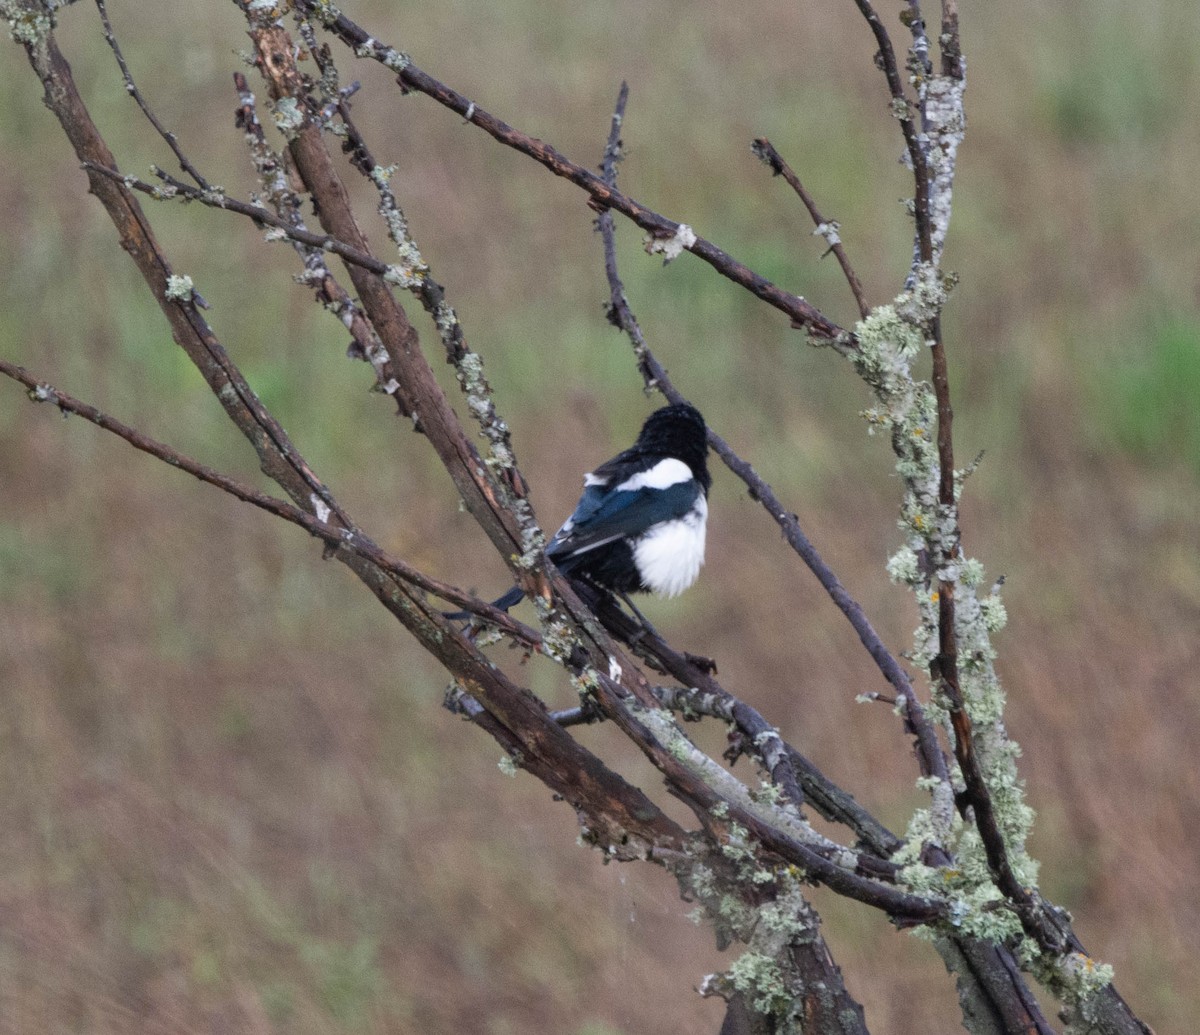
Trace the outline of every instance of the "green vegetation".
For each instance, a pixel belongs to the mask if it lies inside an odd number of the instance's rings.
[[[1168,465],[1181,461],[1192,469],[1193,475],[1200,475],[1200,319],[1193,313],[1143,312],[1139,320],[1130,319],[1124,333],[1107,350],[1109,365],[1101,369],[1097,380],[1094,407],[1096,425],[1103,431],[1107,425],[1109,439],[1141,461]]]

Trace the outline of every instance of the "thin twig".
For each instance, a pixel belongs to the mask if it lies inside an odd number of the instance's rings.
[[[908,0],[909,12],[907,21],[913,40],[911,55],[914,65],[910,67],[910,72],[926,81],[933,73],[928,36],[924,16],[922,12],[920,0]],[[924,119],[924,107],[922,103],[922,115]],[[923,122],[922,130],[928,129]]]
[[[370,561],[383,570],[423,590],[466,609],[526,646],[535,649],[540,647],[541,639],[538,633],[509,615],[461,589],[430,576],[387,554],[360,532],[333,525],[287,501],[262,492],[189,457],[31,374],[21,367],[0,359],[0,373],[25,386],[33,402],[49,402],[65,414],[76,415],[119,437],[135,448],[261,510],[298,526],[330,546],[344,548]]]
[[[929,208],[929,176],[927,164],[912,115],[912,106],[906,95],[891,40],[870,0],[854,0],[876,39],[881,66],[885,74],[892,100],[892,113],[900,123],[914,177],[915,189],[913,202],[918,246],[918,257],[921,262],[931,262],[933,255],[932,235]]]
[[[957,0],[942,0],[941,33],[939,39],[942,69],[943,74],[954,79],[963,79],[964,71],[961,49]]]
[[[175,134],[165,129],[153,112],[137,87],[118,43],[107,12],[106,0],[96,0],[103,27],[103,35],[112,51],[120,69],[128,93],[132,96],[147,119],[172,150],[184,171],[193,178],[201,188],[208,189],[208,183],[186,156],[179,145]]]
[[[332,312],[353,337],[350,355],[371,363],[381,389],[394,382],[394,375],[378,336],[361,308],[341,285],[326,263],[324,249],[304,244],[292,238],[292,243],[304,265],[303,281],[311,287],[322,306]],[[239,100],[236,125],[245,132],[252,162],[276,214],[294,230],[307,230],[301,215],[301,200],[289,184],[282,159],[269,145],[256,109],[254,96],[243,73],[235,72],[233,77]],[[403,412],[404,406],[403,393],[394,391],[393,395]]]
[[[860,316],[864,318],[871,312],[861,283],[849,260],[839,236],[837,223],[826,220],[820,213],[811,194],[804,186],[790,165],[785,161],[767,138],[756,138],[752,148],[753,152],[771,168],[774,174],[782,176],[800,198],[807,209],[820,235],[829,243],[829,248],[838,260],[859,309]]]
[[[359,56],[374,60],[395,72],[403,89],[420,92],[455,112],[503,144],[529,156],[555,174],[586,190],[594,207],[616,209],[660,242],[674,242],[711,265],[714,269],[790,317],[796,325],[805,327],[814,337],[851,343],[853,337],[800,296],[784,291],[687,227],[655,212],[604,183],[595,173],[573,162],[546,143],[512,127],[414,65],[405,55],[381,42],[342,14],[322,19],[322,12],[312,0],[298,0],[297,8],[323,23]]]
[[[120,182],[129,188],[159,200],[177,199],[187,202],[197,202],[207,207],[226,211],[246,217],[258,225],[273,228],[287,238],[313,248],[334,252],[346,261],[385,278],[396,275],[396,268],[327,234],[316,233],[290,225],[288,221],[255,203],[242,201],[226,194],[203,190],[182,182],[161,170],[155,170],[166,186],[152,184],[133,176],[121,173],[118,169],[87,161],[82,167]]]

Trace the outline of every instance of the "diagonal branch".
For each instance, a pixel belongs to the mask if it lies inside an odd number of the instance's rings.
[[[119,437],[135,448],[220,490],[267,513],[296,525],[332,548],[344,548],[413,586],[469,610],[516,640],[532,648],[541,644],[536,632],[497,608],[454,586],[426,574],[386,553],[362,533],[334,525],[286,501],[262,492],[189,457],[31,374],[21,367],[0,359],[0,373],[25,386],[32,401],[51,403],[65,414],[76,415]]]
[[[208,189],[209,184],[187,157],[179,145],[177,136],[163,126],[149,106],[134,80],[132,74],[117,40],[108,15],[106,0],[95,0],[101,19],[104,37],[118,64],[128,93],[136,102],[146,118],[155,130],[171,149],[183,170],[194,179],[201,188]]]
[[[826,220],[820,213],[812,196],[791,167],[782,157],[767,138],[757,138],[752,145],[752,151],[778,176],[782,176],[804,204],[817,228],[815,232],[825,238],[838,261],[859,309],[860,316],[865,318],[870,311],[861,282],[851,264],[838,234],[838,224]]]
[[[223,193],[193,187],[160,170],[155,170],[164,185],[156,185],[122,172],[113,166],[84,161],[82,166],[90,172],[118,182],[130,189],[159,200],[179,199],[186,202],[196,202],[210,208],[227,211],[249,218],[257,225],[278,230],[286,238],[310,248],[332,252],[347,262],[382,277],[394,280],[399,278],[398,267],[383,262],[369,253],[328,234],[320,234],[303,228],[255,203],[243,201]]]
[[[649,633],[617,608],[602,610],[600,618],[622,638],[637,638],[637,651],[682,684],[681,688],[655,687],[655,696],[663,706],[687,715],[709,715],[733,724],[741,736],[724,756],[733,763],[741,754],[754,754],[775,783],[796,805],[808,800],[825,819],[847,826],[872,854],[860,853],[858,863],[861,871],[894,880],[895,867],[886,861],[902,842],[780,736],[779,732],[757,710],[728,691],[715,680],[710,671],[693,659],[673,649],[655,633]]]
[[[361,308],[342,286],[329,268],[325,258],[325,250],[289,237],[304,266],[303,281],[311,288],[322,307],[332,312],[352,335],[352,345],[347,354],[372,364],[380,390],[393,395],[402,414],[406,415],[404,393],[375,330]],[[239,101],[234,123],[245,132],[250,157],[266,196],[278,216],[291,230],[306,231],[301,213],[302,201],[289,184],[282,159],[268,143],[257,112],[255,99],[242,72],[235,72],[233,77]]]
[[[478,127],[503,144],[525,154],[555,174],[586,190],[594,207],[618,211],[646,231],[658,242],[672,242],[710,264],[715,270],[790,317],[792,321],[820,339],[850,341],[846,331],[801,297],[784,291],[687,227],[659,214],[608,185],[594,173],[570,160],[551,146],[511,126],[415,66],[407,56],[380,42],[350,19],[313,0],[297,0],[297,8],[322,23],[360,57],[367,57],[394,71],[402,88],[423,93]]]
[[[929,204],[929,176],[924,152],[917,132],[911,104],[906,95],[892,42],[870,0],[854,0],[874,35],[878,49],[878,59],[885,75],[891,97],[892,114],[899,121],[907,150],[908,162],[914,175],[915,189],[913,201],[917,238],[917,257],[920,262],[927,263],[933,260],[933,246]]]

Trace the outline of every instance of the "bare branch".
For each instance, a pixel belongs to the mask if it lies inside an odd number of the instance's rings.
[[[128,188],[161,201],[177,199],[186,202],[198,202],[206,207],[231,212],[248,218],[258,225],[272,228],[281,232],[281,236],[310,248],[332,252],[350,264],[358,266],[384,278],[399,279],[398,268],[378,260],[374,256],[328,234],[320,234],[292,225],[289,221],[254,203],[240,200],[223,193],[216,193],[191,186],[160,170],[155,171],[166,186],[152,184],[134,176],[122,173],[117,168],[86,161],[82,165],[89,171],[119,182]]]
[[[781,175],[801,199],[816,227],[816,233],[824,238],[837,259],[862,317],[866,317],[870,310],[860,280],[850,263],[838,233],[839,225],[825,219],[817,209],[815,201],[792,169],[767,138],[757,138],[752,146],[753,153],[772,169],[774,175]]]
[[[976,672],[989,641],[972,633],[973,590],[953,570],[961,560],[947,360],[939,322],[947,284],[939,270],[961,121],[962,72],[955,0],[942,0],[941,76],[935,76],[919,0],[907,0],[914,42],[907,67],[919,101],[911,103],[889,39],[869,0],[855,0],[875,35],[915,178],[916,256],[905,297],[864,317],[857,339],[804,300],[771,284],[686,227],[643,207],[616,189],[615,172],[626,92],[621,93],[600,177],[492,116],[316,0],[297,1],[357,52],[389,67],[405,90],[419,90],[585,191],[601,218],[614,322],[630,333],[644,378],[674,400],[680,397],[645,342],[616,273],[612,211],[619,211],[649,233],[651,251],[689,250],[855,362],[866,380],[885,401],[891,388],[870,377],[870,362],[890,359],[894,391],[919,397],[918,418],[902,428],[922,443],[921,482],[904,474],[924,524],[911,526],[923,629],[938,636],[931,672],[947,710],[964,789],[957,804],[981,833],[992,882],[971,878],[968,929],[954,887],[951,791],[949,766],[904,670],[766,484],[714,432],[711,445],[765,506],[848,619],[892,686],[916,741],[923,773],[936,776],[934,835],[919,845],[903,845],[789,746],[765,717],[721,687],[704,664],[645,633],[639,638],[545,562],[526,489],[477,357],[467,346],[456,316],[419,255],[396,197],[355,124],[329,52],[303,20],[300,29],[321,74],[319,82],[297,71],[295,48],[271,5],[242,3],[273,99],[299,115],[285,127],[290,155],[313,200],[326,233],[310,234],[299,217],[299,197],[273,179],[282,163],[266,144],[243,78],[240,116],[272,211],[210,190],[137,92],[101,0],[97,0],[107,36],[130,92],[200,188],[163,174],[158,187],[124,176],[89,118],[51,33],[53,4],[5,0],[5,11],[100,198],[181,344],[290,502],[254,490],[163,445],[6,363],[0,369],[34,394],[119,435],[133,445],[319,537],[452,674],[449,701],[578,811],[587,837],[616,859],[652,858],[687,880],[688,867],[754,871],[739,900],[751,910],[738,935],[762,947],[761,904],[791,908],[793,944],[771,945],[768,958],[792,960],[786,999],[806,1010],[822,1005],[804,992],[805,982],[841,984],[811,917],[796,889],[804,878],[883,910],[900,925],[929,924],[965,957],[958,974],[994,967],[1000,976],[986,981],[990,1030],[1049,1030],[999,938],[981,943],[959,932],[999,930],[1019,939],[1012,913],[1047,952],[1037,963],[1067,973],[1083,953],[1064,916],[1022,882],[1024,827],[994,810],[990,786],[1007,742],[1000,722],[972,727]],[[184,197],[236,212],[296,244],[319,300],[336,308],[384,385],[424,431],[469,509],[539,607],[541,633],[385,554],[360,532],[259,401],[202,316],[189,279],[174,274],[131,190]],[[505,674],[435,606],[444,599],[466,608],[529,651],[543,650],[571,675],[581,694],[580,708],[555,713]],[[576,741],[566,727],[602,716],[611,720],[648,758],[696,817],[702,831],[688,832]],[[487,457],[474,447],[433,375],[394,286],[414,292],[435,323],[471,410],[489,438]],[[374,184],[400,262],[380,263],[357,224],[323,134],[331,128],[349,142],[353,162]],[[736,727],[729,760],[747,754],[774,785],[752,790],[694,744],[663,703],[690,715],[721,716]],[[1086,1008],[1103,1010],[1105,1032],[1140,1028],[1112,988],[1089,989]],[[798,809],[803,801],[857,833],[859,848],[849,849],[810,827]],[[933,356],[933,391],[912,376],[909,363],[928,344]],[[361,306],[336,281],[324,262],[330,250],[342,256]],[[649,666],[678,678],[682,688],[653,686],[620,639]],[[895,422],[893,445],[902,461],[914,457]],[[844,262],[860,313],[867,313],[864,295]],[[844,996],[835,1012],[849,1016],[857,1005]],[[928,447],[936,407],[937,450]],[[922,883],[918,864],[936,868]],[[868,357],[868,323],[877,332]]]
[[[348,353],[372,364],[380,388],[394,396],[401,412],[406,414],[404,392],[396,387],[399,383],[376,333],[362,309],[341,285],[325,262],[325,249],[305,244],[291,237],[292,243],[304,265],[303,281],[311,287],[322,306],[331,311],[350,332],[353,344]],[[301,212],[301,198],[290,188],[282,159],[269,145],[257,114],[254,96],[242,72],[234,72],[234,80],[239,99],[236,121],[237,126],[245,131],[252,162],[276,214],[290,229],[306,231]]]
[[[616,775],[548,718],[543,702],[509,680],[414,588],[356,552],[338,550],[335,556],[354,570],[367,587],[522,745],[520,761],[587,817],[594,833],[604,841],[638,839],[648,852],[651,846],[681,848],[684,833],[641,792]],[[252,404],[257,402],[195,307],[168,288],[169,265],[156,244],[145,216],[124,184],[96,170],[115,168],[114,158],[99,135],[77,91],[71,72],[52,35],[23,41],[32,66],[45,85],[47,102],[91,174],[92,189],[114,221],[123,242],[170,322],[176,339],[200,369],[230,416],[259,452],[265,470],[299,504],[309,503],[315,487],[323,488],[275,423]]]
[[[25,386],[32,401],[51,403],[65,414],[76,415],[121,438],[132,446],[244,502],[300,527],[332,548],[345,548],[411,585],[471,611],[517,641],[535,649],[541,644],[539,634],[504,612],[460,589],[436,579],[387,554],[361,532],[334,525],[286,501],[269,495],[219,472],[146,435],[9,362],[0,359],[0,373]]]
[[[194,179],[201,188],[208,189],[208,183],[183,152],[174,133],[166,130],[155,115],[137,86],[119,45],[112,27],[107,10],[106,0],[96,0],[102,23],[104,37],[112,51],[120,69],[128,93],[132,96],[147,119],[156,131],[168,145],[178,160],[181,168]]]
[[[384,44],[343,15],[324,18],[321,6],[309,0],[298,0],[297,8],[324,24],[359,56],[369,57],[395,72],[402,88],[425,94],[487,132],[492,138],[534,159],[555,174],[586,190],[594,207],[615,209],[648,232],[655,242],[671,242],[701,258],[722,274],[785,314],[817,338],[849,340],[845,330],[799,296],[784,291],[684,225],[662,216],[604,183],[595,173],[573,162],[551,146],[512,127],[415,66],[407,56]]]
[[[933,251],[929,209],[928,168],[913,117],[911,104],[906,95],[891,40],[870,0],[854,0],[875,37],[878,48],[877,59],[885,75],[892,99],[891,108],[893,116],[899,121],[905,141],[909,163],[914,176],[915,188],[913,203],[918,245],[917,257],[922,264],[932,261]]]
[[[939,39],[943,75],[955,79],[961,79],[965,73],[960,41],[958,7],[957,0],[942,0],[941,33]]]

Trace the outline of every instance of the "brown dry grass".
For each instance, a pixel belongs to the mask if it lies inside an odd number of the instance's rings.
[[[660,872],[607,866],[576,844],[573,818],[528,778],[501,778],[494,746],[438,707],[443,680],[343,571],[319,561],[313,545],[103,438],[91,428],[31,409],[13,386],[0,392],[0,1031],[713,1032],[721,1014],[690,988],[722,960]],[[968,548],[1008,580],[1009,627],[998,641],[1049,894],[1070,907],[1092,952],[1116,964],[1120,987],[1159,1032],[1189,1031],[1200,937],[1197,784],[1198,463],[1181,432],[1125,454],[1113,433],[1200,389],[1189,366],[1169,366],[1150,402],[1114,390],[1114,362],[1155,353],[1155,313],[1194,313],[1196,200],[1197,14],[1166,3],[1056,11],[1024,0],[963,14],[973,84],[951,262],[964,276],[949,318],[962,458],[990,449],[967,494]],[[461,0],[413,14],[366,2],[354,12],[474,99],[578,157],[597,156],[618,79],[632,80],[625,186],[848,319],[849,301],[830,263],[819,264],[800,210],[745,152],[751,136],[770,135],[835,216],[876,302],[896,291],[906,252],[896,140],[852,5],[760,3],[736,14],[676,3],[582,8],[569,16]],[[417,235],[487,363],[547,524],[566,512],[584,469],[626,438],[645,410],[625,348],[602,323],[599,254],[578,195],[415,98],[369,99],[380,83],[357,67],[366,84],[359,113],[391,161]],[[862,435],[859,390],[832,356],[806,352],[780,322],[683,259],[664,272],[641,258],[627,228],[625,270],[638,312],[680,383],[776,484],[892,644],[904,646],[915,619],[880,570],[895,543],[895,489],[883,443]],[[4,228],[0,350],[185,449],[246,473],[253,465],[170,344],[89,199],[14,47],[0,91]],[[386,546],[441,575],[499,590],[504,575],[454,505],[445,480],[340,355],[343,342],[244,228],[189,210],[158,210],[167,246],[213,304],[217,329],[321,472]],[[915,801],[907,746],[887,710],[852,703],[878,680],[844,625],[730,478],[717,474],[709,565],[698,589],[653,616],[689,646],[717,656],[724,675],[818,762],[896,824]],[[113,17],[161,114],[232,191],[250,184],[230,118],[239,21],[231,5],[113,5]],[[818,894],[827,933],[876,1032],[954,1031],[954,995],[933,953],[865,912]],[[136,170],[164,158],[138,126],[96,40],[94,13],[81,4],[64,13],[63,40],[101,120]],[[586,731],[633,776],[654,782],[642,763],[603,730]],[[539,668],[532,685],[558,703],[570,693]],[[187,33],[186,56],[145,42]]]

